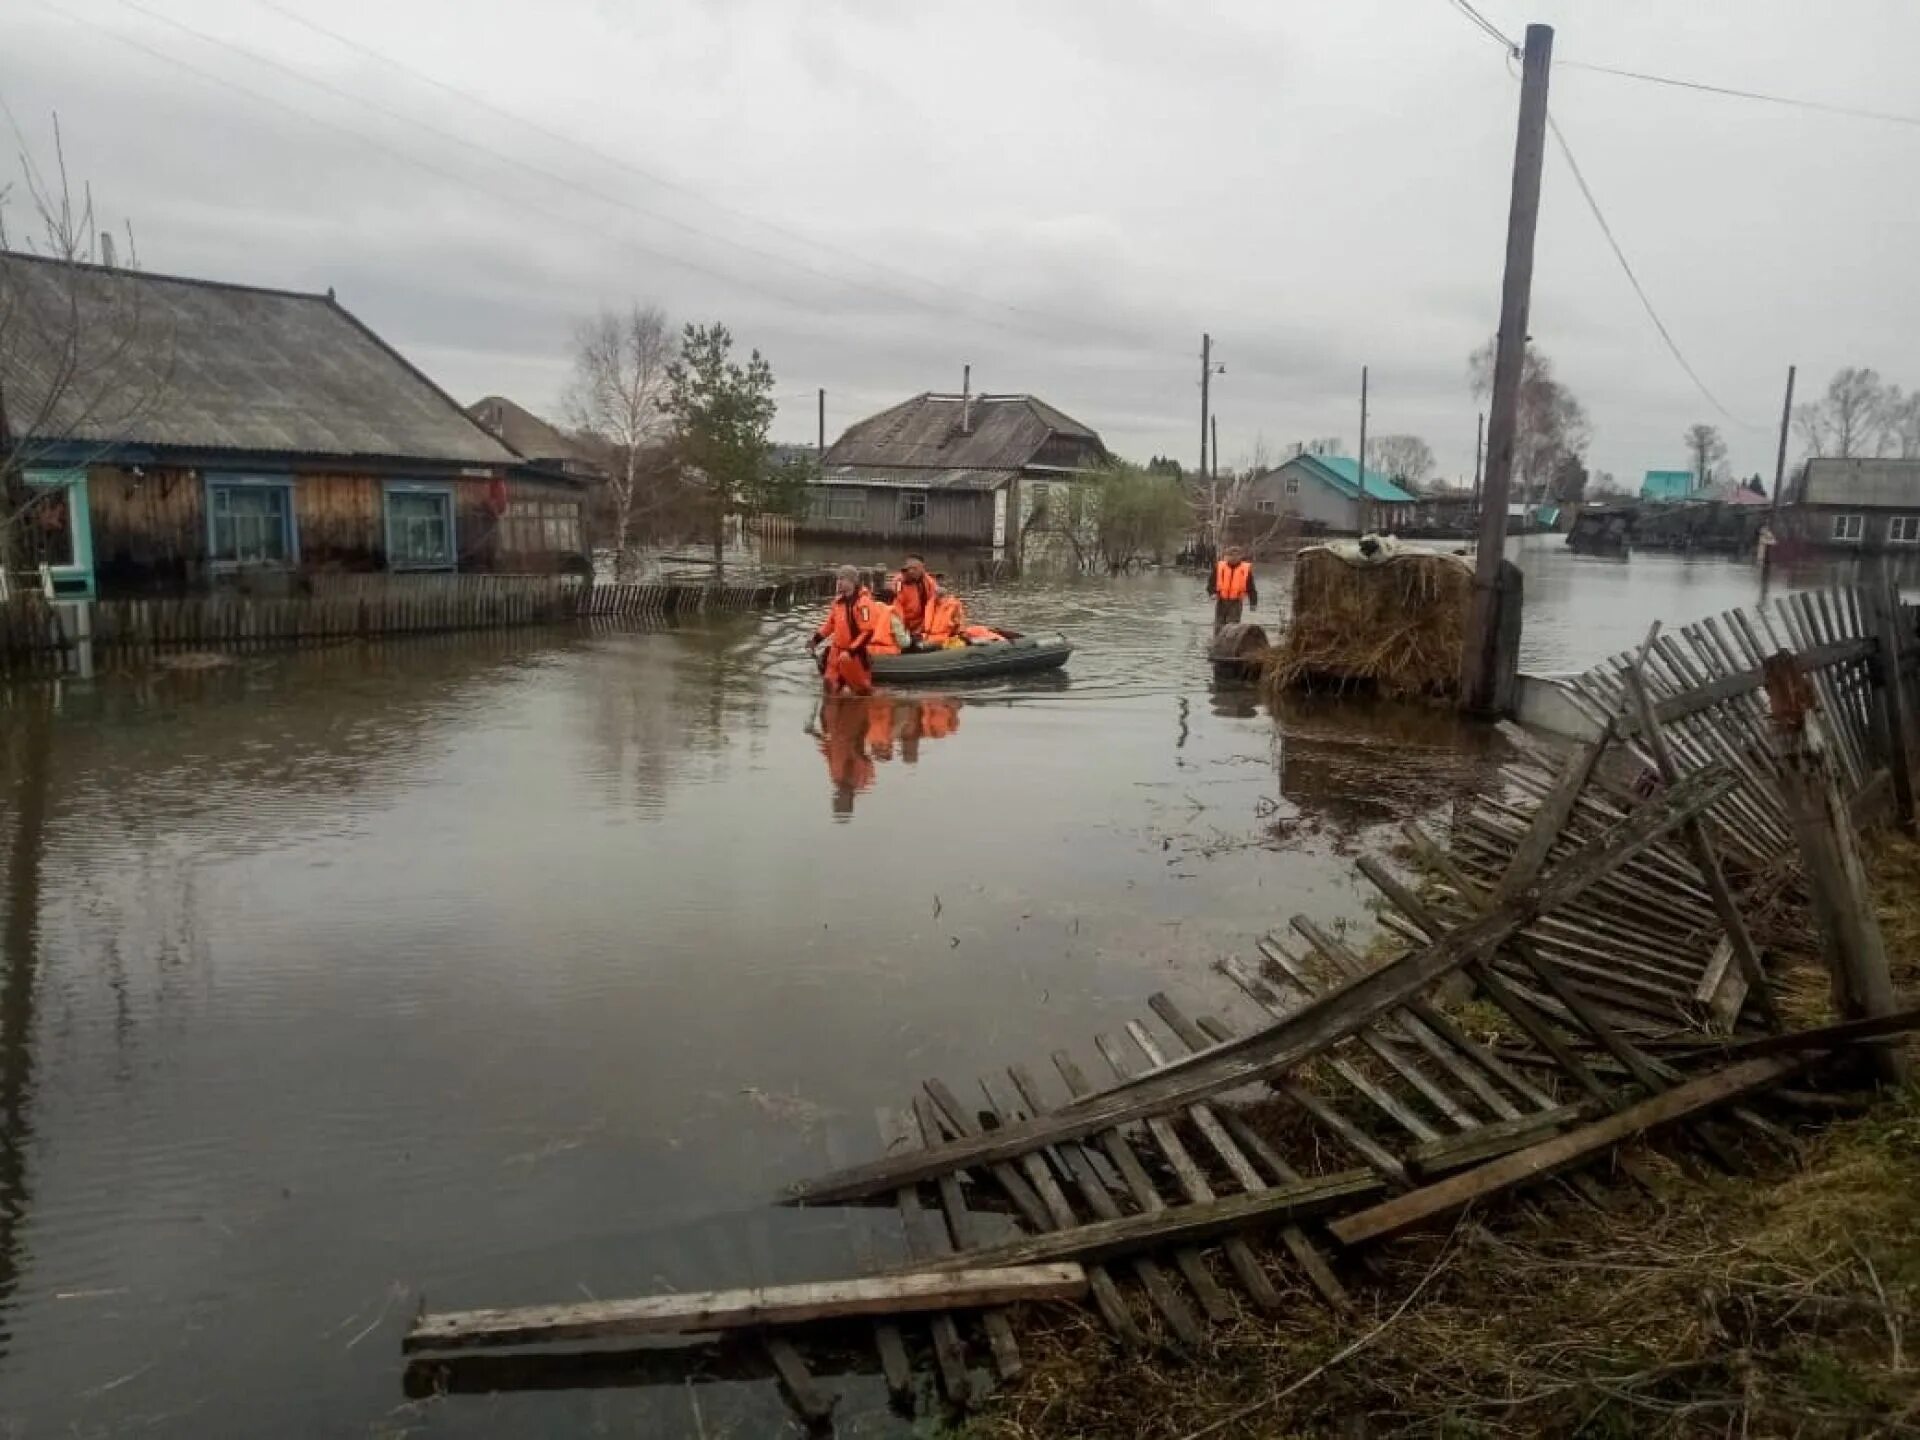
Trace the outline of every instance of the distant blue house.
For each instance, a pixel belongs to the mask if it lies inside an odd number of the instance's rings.
[[[1655,502],[1678,502],[1688,500],[1696,486],[1693,472],[1684,470],[1650,470],[1645,473],[1640,492],[1640,499]]]
[[[1363,493],[1367,503],[1364,526],[1386,532],[1398,527],[1398,514],[1411,511],[1418,503],[1416,497],[1375,469],[1364,468],[1352,457],[1317,455],[1301,453],[1253,480],[1246,503],[1258,514],[1278,516],[1291,515],[1308,524],[1336,532],[1357,533],[1362,529],[1361,501]]]

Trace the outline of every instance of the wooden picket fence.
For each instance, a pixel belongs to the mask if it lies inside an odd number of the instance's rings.
[[[833,577],[823,573],[741,585],[707,585],[676,582],[597,584],[576,576],[522,575],[318,575],[306,578],[303,594],[281,597],[222,594],[52,604],[36,593],[18,594],[0,604],[0,678],[66,674],[83,668],[82,655],[100,661],[167,650],[260,649],[331,643],[374,637],[572,623],[586,618],[601,623],[778,608],[830,595]]]

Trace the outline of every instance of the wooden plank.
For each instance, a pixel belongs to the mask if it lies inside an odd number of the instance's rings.
[[[1153,1213],[1167,1207],[1124,1134],[1117,1128],[1101,1132],[1094,1138],[1121,1176],[1131,1196],[1144,1212]],[[1216,1324],[1232,1317],[1233,1306],[1208,1269],[1204,1256],[1195,1247],[1183,1246],[1174,1251],[1175,1264],[1201,1303],[1202,1312]],[[1052,1058],[1073,1099],[1080,1100],[1093,1093],[1092,1086],[1069,1053],[1057,1050]]]
[[[1299,1225],[1287,1224],[1281,1230],[1283,1244],[1308,1277],[1311,1284],[1335,1310],[1344,1312],[1352,1308],[1352,1299],[1318,1249]],[[1243,1149],[1261,1160],[1281,1184],[1299,1184],[1305,1177],[1248,1127],[1238,1114],[1229,1109],[1222,1114],[1228,1130]],[[1181,1023],[1168,1022],[1182,1042],[1194,1048],[1207,1041],[1231,1039],[1232,1031],[1213,1016],[1202,1016],[1190,1023],[1168,1002],[1168,1015],[1178,1016]]]
[[[1697,816],[1682,827],[1682,834],[1705,883],[1716,915],[1745,977],[1749,999],[1757,1001],[1768,1028],[1777,1031],[1784,1028],[1756,947],[1726,881],[1710,837],[1703,822]],[[1671,787],[1680,776],[1647,688],[1644,676],[1637,668],[1628,672],[1627,682],[1641,720],[1644,739],[1653,756],[1663,782]]]
[[[1145,1348],[1146,1341],[1113,1280],[1103,1266],[1089,1265],[1087,1278],[1098,1311],[1123,1344],[1130,1348]],[[1070,1231],[1078,1225],[1078,1218],[1048,1169],[1045,1157],[1038,1153],[1027,1153],[1016,1162],[1023,1169],[1046,1207],[1047,1223],[1038,1228]],[[937,1104],[959,1128],[963,1136],[981,1133],[959,1107],[949,1092],[943,1102],[934,1087],[945,1093],[947,1087],[931,1081],[926,1088]],[[991,1087],[983,1080],[983,1088],[997,1116],[1004,1124],[1012,1117],[1003,1107]]]
[[[1028,1300],[1073,1300],[1087,1294],[1086,1274],[1079,1264],[1052,1262],[1027,1266],[973,1265],[962,1257],[931,1270],[847,1279],[543,1306],[446,1312],[420,1317],[403,1341],[404,1351],[446,1350],[783,1326],[829,1319],[978,1308]]]
[[[779,1199],[788,1204],[823,1204],[857,1199],[957,1168],[1002,1161],[1058,1140],[1080,1138],[1117,1124],[1179,1109],[1200,1099],[1283,1072],[1421,994],[1433,982],[1500,944],[1538,915],[1564,904],[1729,791],[1733,780],[1722,770],[1696,772],[1647,803],[1613,830],[1582,847],[1514,903],[1448,932],[1440,940],[1339,987],[1273,1026],[1225,1046],[1198,1053],[1160,1072],[1041,1118],[1006,1127],[923,1154],[888,1157],[827,1176],[791,1184]]]
[[[792,1405],[810,1427],[818,1427],[830,1422],[838,1396],[822,1392],[796,1349],[786,1340],[777,1336],[768,1336],[763,1342],[768,1356],[774,1367],[781,1386]]]
[[[1555,786],[1534,813],[1522,841],[1491,896],[1494,907],[1511,903],[1534,885],[1546,865],[1556,841],[1571,816],[1576,803],[1610,741],[1614,729],[1610,720],[1597,740],[1573,752],[1564,763]]]
[[[914,1396],[914,1383],[910,1361],[901,1332],[890,1318],[877,1319],[874,1326],[875,1346],[891,1401],[897,1406],[910,1405]],[[893,1137],[906,1134],[904,1118],[888,1112],[876,1113],[876,1120],[884,1144]],[[868,1270],[878,1268],[871,1253],[871,1247],[864,1242],[865,1230],[855,1220],[855,1259],[861,1267]],[[829,1128],[829,1136],[838,1133]]]
[[[1049,1228],[1048,1207],[1014,1163],[1006,1161],[992,1161],[986,1167],[1028,1224],[1036,1229]],[[983,1132],[967,1115],[963,1106],[943,1082],[932,1078],[923,1087],[949,1131],[965,1139],[978,1139]],[[927,1142],[930,1151],[941,1136],[936,1131]]]
[[[1068,1260],[1100,1260],[1182,1244],[1201,1244],[1251,1228],[1312,1218],[1380,1193],[1383,1187],[1379,1178],[1366,1170],[1347,1170],[1289,1185],[1192,1204],[1170,1206],[1163,1210],[1010,1241],[932,1265],[934,1271],[980,1264],[997,1270]]]
[[[1148,1297],[1183,1346],[1196,1350],[1204,1343],[1202,1332],[1192,1313],[1151,1256],[1136,1256],[1129,1262]],[[1121,1219],[1121,1211],[1096,1168],[1078,1142],[1067,1142],[1060,1147],[1062,1156],[1086,1205],[1099,1220]],[[1041,1116],[1050,1110],[1035,1078],[1021,1066],[1010,1067],[1009,1076],[1030,1113]]]
[[[973,1400],[973,1388],[967,1368],[964,1345],[953,1316],[945,1311],[933,1315],[930,1325],[936,1369],[944,1393],[954,1406],[964,1409]],[[900,1215],[909,1255],[919,1259],[938,1256],[944,1247],[921,1231],[922,1208],[917,1188],[906,1184],[896,1192],[896,1204]],[[928,1102],[922,1097],[915,1097],[912,1113],[916,1124],[911,1138],[917,1138],[923,1148],[932,1148],[941,1134]],[[958,1176],[945,1177],[958,1192]]]
[[[1795,1071],[1802,1062],[1791,1058],[1772,1057],[1746,1061],[1678,1086],[1580,1128],[1336,1220],[1328,1228],[1345,1245],[1352,1246],[1392,1235],[1474,1202],[1582,1162],[1612,1146],[1770,1085]]]
[[[1147,1129],[1178,1180],[1183,1194],[1194,1203],[1206,1203],[1216,1198],[1212,1187],[1185,1147],[1169,1118],[1155,1117],[1146,1121]],[[1222,1246],[1231,1268],[1257,1306],[1270,1311],[1278,1308],[1281,1302],[1277,1291],[1252,1250],[1238,1237],[1228,1236]],[[1118,1078],[1126,1079],[1140,1072],[1138,1066],[1110,1036],[1096,1036],[1096,1045]]]

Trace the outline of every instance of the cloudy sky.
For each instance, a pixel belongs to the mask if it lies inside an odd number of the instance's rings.
[[[1035,391],[1097,428],[1122,453],[1197,458],[1199,334],[1210,330],[1227,373],[1214,386],[1225,460],[1322,434],[1356,438],[1360,366],[1372,367],[1372,431],[1422,434],[1451,474],[1471,472],[1476,409],[1463,362],[1495,326],[1518,84],[1500,48],[1448,0],[969,0],[546,0],[7,0],[0,8],[0,99],[43,159],[57,110],[71,170],[89,181],[104,218],[132,219],[146,269],[314,290],[327,288],[464,400],[497,391],[552,413],[565,382],[572,325],[599,305],[654,301],[677,319],[721,319],[775,365],[784,438],[812,438],[814,387],[827,389],[830,432],[921,389],[955,389],[969,361],[979,389]],[[1574,67],[1579,61],[1870,110],[1919,115],[1920,6],[1907,1],[1480,0],[1479,10],[1510,36],[1537,20],[1557,27],[1552,108],[1624,251],[1712,400],[1679,367],[1646,317],[1558,153],[1547,160],[1531,332],[1593,415],[1593,465],[1625,476],[1685,462],[1679,434],[1696,419],[1721,425],[1738,469],[1769,473],[1786,365],[1815,387],[1847,363],[1920,387],[1920,128],[1662,87]]]

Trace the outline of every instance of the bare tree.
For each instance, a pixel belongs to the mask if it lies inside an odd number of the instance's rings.
[[[1523,497],[1535,501],[1542,499],[1566,456],[1583,457],[1591,438],[1591,427],[1583,406],[1566,386],[1556,378],[1549,358],[1530,345],[1525,354],[1517,406],[1514,469]],[[1468,357],[1470,389],[1478,399],[1491,394],[1495,344],[1491,339]]]
[[[607,488],[613,514],[616,575],[625,579],[631,572],[631,528],[641,484],[661,471],[659,448],[672,429],[666,405],[669,392],[668,371],[677,354],[677,344],[663,309],[635,304],[622,314],[606,308],[576,328],[572,375],[564,402],[569,423],[606,445],[610,453]]]
[[[1704,489],[1718,477],[1728,454],[1727,447],[1718,429],[1708,423],[1696,423],[1688,428],[1683,437],[1689,455],[1697,489]]]
[[[17,244],[8,219],[15,187],[0,185],[0,579],[39,558],[41,532],[72,525],[61,489],[31,487],[27,476],[43,466],[82,470],[111,451],[155,407],[171,378],[172,344],[164,316],[146,314],[131,224],[125,230],[125,255],[117,255],[112,234],[98,228],[90,186],[73,193],[57,116],[53,118],[53,170],[43,170],[23,145],[18,160],[29,221]]]
[[[1432,450],[1422,438],[1408,434],[1388,434],[1369,441],[1366,462],[1368,466],[1409,487],[1420,487],[1435,466]]]
[[[1225,472],[1199,476],[1193,489],[1192,497],[1198,529],[1206,548],[1216,556],[1228,542],[1236,520],[1245,511],[1254,482],[1272,468],[1272,458],[1264,436],[1257,436],[1253,447],[1240,464]]]
[[[1797,407],[1793,419],[1810,456],[1847,458],[1883,454],[1888,437],[1887,416],[1889,398],[1898,394],[1884,385],[1877,371],[1869,367],[1845,367],[1834,375],[1823,398]]]
[[[1904,394],[1896,387],[1889,387],[1883,413],[1885,449],[1901,459],[1920,459],[1920,390]]]

